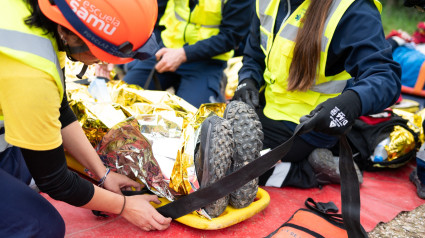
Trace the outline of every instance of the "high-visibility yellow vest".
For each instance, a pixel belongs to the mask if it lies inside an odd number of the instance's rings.
[[[30,27],[23,22],[31,13],[24,1],[8,0],[3,0],[0,10],[0,52],[39,70],[43,71],[52,76],[55,80],[62,100],[64,92],[64,78],[58,58],[58,47],[56,41],[53,36],[44,34],[46,33],[42,29],[34,27]],[[0,115],[0,120],[3,120],[3,115]]]
[[[169,0],[163,16],[161,19],[159,24],[165,26],[165,30],[161,34],[162,41],[167,48],[180,48],[187,44],[192,45],[199,41],[207,39],[219,33],[219,28],[222,18],[222,10],[224,5],[227,0],[200,0],[191,13],[189,6],[189,0]],[[233,50],[230,51],[213,57],[212,58],[226,61],[233,56]]]
[[[319,104],[330,98],[337,96],[342,92],[351,76],[348,72],[344,71],[336,75],[325,77],[325,70],[329,46],[337,26],[342,16],[354,0],[334,0],[327,17],[325,23],[324,31],[321,38],[322,44],[321,48],[320,67],[312,87],[307,92],[287,91],[289,70],[292,61],[295,39],[305,13],[310,4],[310,0],[305,1],[290,15],[286,18],[277,33],[275,39],[273,39],[274,26],[280,0],[256,0],[256,11],[260,21],[260,28],[261,48],[266,56],[265,61],[266,65],[266,69],[263,76],[266,83],[265,91],[266,105],[263,113],[268,117],[275,120],[286,120],[298,124],[300,117],[309,113]],[[376,6],[381,13],[382,7],[380,1],[374,0]]]

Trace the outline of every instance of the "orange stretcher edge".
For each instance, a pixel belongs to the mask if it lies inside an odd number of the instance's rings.
[[[413,88],[411,87],[406,86],[402,85],[401,90],[402,93],[404,93],[422,97],[425,97],[425,90],[423,90],[425,82],[425,63],[423,63],[420,70],[415,84]]]

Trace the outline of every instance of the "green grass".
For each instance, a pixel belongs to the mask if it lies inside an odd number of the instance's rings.
[[[425,13],[421,12],[414,8],[408,7],[403,6],[403,0],[381,0],[383,7],[381,16],[385,34],[386,35],[393,29],[397,30],[399,29],[403,30],[411,35],[412,35],[417,28],[417,24],[421,21],[425,21]]]

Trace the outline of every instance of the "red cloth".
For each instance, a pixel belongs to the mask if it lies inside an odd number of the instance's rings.
[[[391,30],[391,31],[386,37],[386,39],[389,39],[390,37],[397,36],[401,38],[402,39],[407,42],[407,43],[412,41],[412,37],[407,33],[401,30]]]
[[[424,33],[418,32],[420,31],[415,31],[415,32],[412,37],[412,41],[416,44],[418,44],[425,43],[425,37]]]
[[[417,26],[417,29],[412,36],[412,41],[417,44],[425,43],[425,22],[419,22]]]
[[[377,114],[376,114],[365,116],[360,116],[359,119],[370,125],[374,125],[388,120],[391,118],[392,114],[392,110],[391,109],[387,109],[382,112]]]

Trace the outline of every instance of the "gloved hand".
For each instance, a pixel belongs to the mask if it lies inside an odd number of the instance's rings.
[[[306,115],[300,118],[300,123],[306,122],[303,127],[306,131],[313,130],[331,135],[342,135],[348,132],[348,131],[354,123],[356,118],[358,118],[361,114],[361,102],[359,97],[355,91],[349,90],[336,97],[331,98],[320,104],[313,110],[311,111],[309,115]]]
[[[409,7],[415,7],[420,10],[423,11],[425,11],[425,0],[404,0],[404,6]]]
[[[257,83],[254,79],[248,78],[240,82],[236,90],[232,99],[233,100],[243,101],[249,105],[254,109],[258,108],[259,106],[259,90],[257,87]]]

